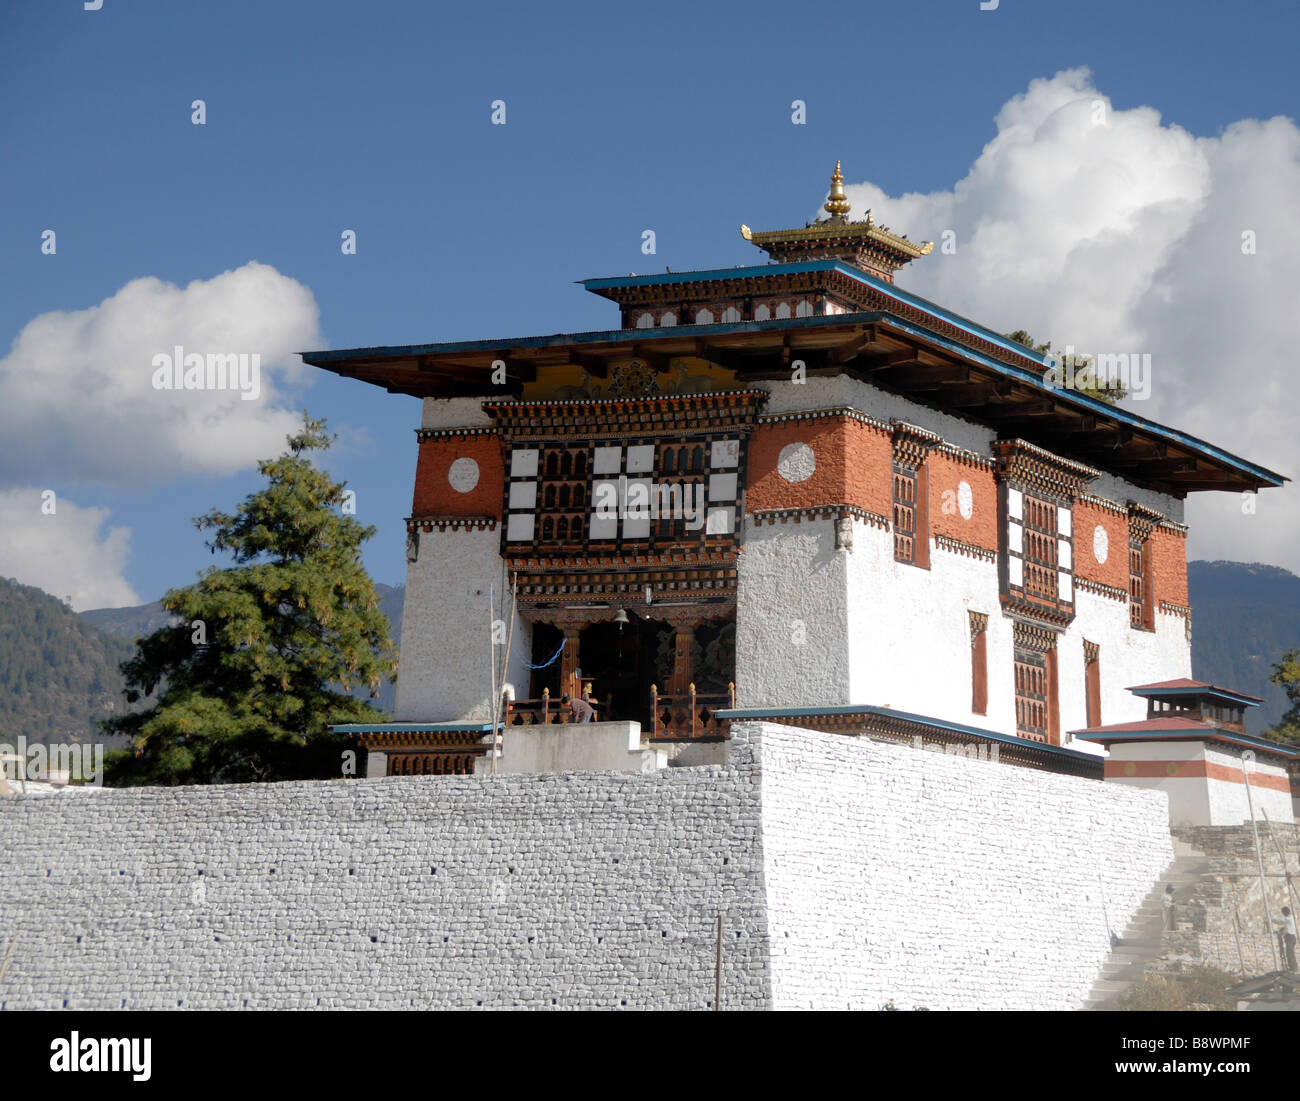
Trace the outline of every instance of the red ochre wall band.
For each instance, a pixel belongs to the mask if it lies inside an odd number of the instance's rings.
[[[759,423],[749,441],[746,498],[747,512],[849,505],[886,518],[892,514],[892,440],[888,429],[850,416],[832,415]],[[420,442],[413,503],[413,516],[480,516],[500,519],[505,477],[505,443],[492,432],[428,437]],[[999,549],[996,482],[992,469],[936,447],[927,454],[929,528],[931,537],[943,537],[993,552]],[[1074,570],[1078,577],[1127,592],[1129,523],[1126,511],[1085,500],[1076,501],[1073,511]],[[1184,533],[1158,525],[1150,534],[1151,578],[1154,607],[1166,602],[1184,606],[1189,603]],[[816,463],[810,477],[792,482],[781,475],[780,463],[783,450],[798,443],[811,449]],[[1098,562],[1096,528],[1105,530],[1105,562]],[[461,492],[468,482],[467,472],[477,474],[473,484]]]
[[[997,506],[996,483],[992,470],[970,462],[965,462],[947,452],[932,450],[927,459],[930,489],[929,519],[932,535],[949,537],[996,553],[998,547]],[[969,518],[962,514],[965,493],[961,489],[962,483],[969,487]]]
[[[500,518],[504,489],[504,446],[496,435],[484,434],[431,438],[420,441],[413,504],[413,516],[482,516]],[[473,485],[463,493],[453,482],[463,487],[472,481]],[[459,460],[468,460],[459,464],[453,473],[453,465]]]
[[[1208,779],[1245,785],[1241,769],[1202,760],[1180,761],[1119,761],[1107,759],[1104,764],[1104,779],[1148,778],[1169,779]],[[1290,783],[1288,777],[1257,773],[1250,773],[1251,786],[1290,793]]]

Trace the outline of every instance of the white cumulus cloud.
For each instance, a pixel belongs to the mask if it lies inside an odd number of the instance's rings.
[[[902,271],[899,284],[1002,332],[1023,327],[1058,350],[1071,343],[1078,352],[1149,353],[1152,358],[1151,397],[1127,407],[1290,477],[1300,476],[1300,402],[1294,398],[1289,331],[1300,301],[1300,130],[1290,118],[1239,121],[1217,135],[1196,137],[1147,106],[1117,109],[1082,68],[1037,81],[1005,104],[995,119],[996,133],[951,190],[891,197],[870,182],[847,186],[855,218],[871,207],[877,220],[915,240],[934,239],[935,251]],[[1188,500],[1192,557],[1267,561],[1300,572],[1300,491],[1289,487],[1262,492],[1251,515],[1236,494],[1195,493]],[[944,253],[945,230],[957,248]]]
[[[55,494],[52,498],[35,489],[0,491],[0,575],[39,588],[62,599],[70,599],[74,610],[140,604],[141,600],[124,576],[130,541],[130,531],[125,527],[107,528],[108,510],[96,507],[82,507]]]
[[[284,397],[283,386],[301,380],[302,366],[294,353],[321,345],[316,304],[310,289],[264,264],[251,262],[237,269],[181,287],[150,277],[133,280],[104,301],[87,309],[46,313],[27,323],[0,364],[0,416],[6,444],[0,454],[0,486],[143,486],[187,475],[227,475],[279,452],[300,418]],[[248,400],[236,389],[155,389],[155,356],[172,355],[178,346],[188,355],[259,355],[261,367],[257,400]]]

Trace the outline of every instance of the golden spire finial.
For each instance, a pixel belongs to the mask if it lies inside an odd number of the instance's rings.
[[[838,159],[832,177],[831,188],[824,209],[834,218],[843,219],[849,213],[850,205],[845,194],[843,186],[843,177],[841,169],[841,163]]]

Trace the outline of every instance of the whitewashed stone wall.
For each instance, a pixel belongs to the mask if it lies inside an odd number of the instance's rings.
[[[1099,645],[1101,691],[1101,722],[1107,724],[1137,721],[1147,717],[1147,701],[1128,692],[1128,687],[1191,676],[1191,649],[1186,620],[1180,616],[1156,611],[1154,631],[1139,631],[1130,626],[1128,601],[1116,600],[1075,587],[1076,617],[1058,643],[1058,675],[1063,733],[1086,727],[1086,701],[1083,639]],[[1088,742],[1071,742],[1072,749],[1088,750]]]
[[[1108,925],[1119,933],[1173,857],[1164,795],[880,743],[785,729],[764,736],[760,752],[768,922],[772,948],[772,998],[775,1008],[873,1009],[892,999],[900,1009],[1071,1009],[1080,1007],[1109,951]]]
[[[851,702],[845,553],[835,550],[833,520],[765,525],[748,523],[738,570],[738,595],[736,629],[736,683],[738,704],[742,707],[787,706],[823,706]]]
[[[852,702],[884,706],[1007,733],[1015,733],[1012,622],[1002,614],[995,562],[947,551],[931,541],[930,570],[895,561],[892,532],[861,522],[853,523],[853,549],[846,562],[849,582],[849,647],[851,656]],[[969,622],[969,611],[988,614],[988,708],[986,716],[972,713],[972,667]]]
[[[20,937],[0,994],[0,1008],[707,1008],[712,1001],[716,916],[724,912],[724,1008],[926,1006],[933,1008],[1067,1008],[1081,1003],[1106,950],[1099,884],[1104,882],[1111,923],[1119,929],[1171,857],[1163,795],[843,737],[749,723],[737,728],[728,766],[523,777],[442,777],[92,792],[0,799],[0,832],[20,840],[0,864],[0,927]]]
[[[648,773],[590,773],[527,777],[441,777],[65,793],[62,797],[0,799],[0,832],[22,840],[0,864],[0,929],[20,936],[0,993],[0,1008],[211,1009],[268,1008],[709,1008],[713,999],[717,914],[726,911],[725,1003],[732,1008],[768,1007],[758,788],[751,769],[711,767]]]
[[[500,552],[500,530],[454,530],[442,531],[421,532],[417,561],[408,562],[395,716],[398,721],[488,721],[491,717],[493,649],[496,655],[498,681],[506,650],[503,640],[493,648],[490,622],[490,590],[495,588],[496,616],[503,618],[502,608],[509,595],[509,581]],[[529,676],[522,657],[531,652],[531,625],[516,615],[507,678],[521,696],[528,692]]]

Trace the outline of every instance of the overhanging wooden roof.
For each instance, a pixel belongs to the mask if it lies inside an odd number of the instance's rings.
[[[793,361],[803,360],[808,377],[844,373],[936,409],[989,425],[1003,438],[1021,438],[1061,455],[1177,496],[1204,490],[1242,491],[1279,486],[1288,479],[1197,438],[1071,390],[1054,388],[1043,381],[1043,358],[983,329],[964,339],[955,322],[940,316],[930,325],[885,310],[769,321],[607,331],[421,345],[303,352],[305,363],[416,397],[479,397],[497,399],[520,394],[524,383],[545,379],[546,373],[576,363],[596,377],[606,377],[611,362],[636,357],[664,372],[673,357],[697,357],[735,372],[736,382],[789,379]],[[493,385],[494,364],[504,364],[504,384]]]

